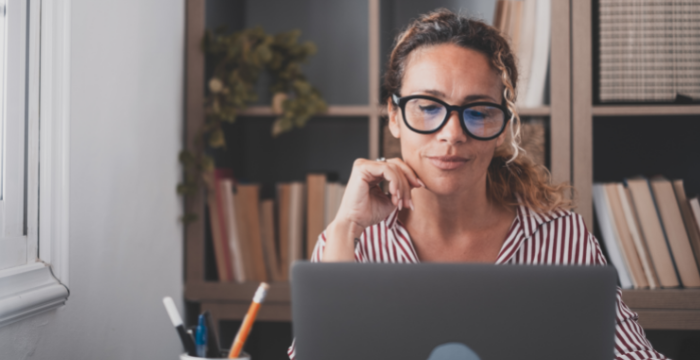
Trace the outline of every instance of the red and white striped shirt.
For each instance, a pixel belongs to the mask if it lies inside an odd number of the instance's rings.
[[[503,245],[496,260],[496,264],[603,265],[607,264],[596,239],[587,229],[581,216],[569,211],[554,211],[545,215],[537,213],[524,206],[520,206]],[[356,262],[389,263],[416,263],[420,262],[408,232],[398,219],[398,212],[396,209],[383,221],[365,229],[355,250]],[[654,350],[637,321],[638,315],[632,311],[622,302],[620,289],[618,288],[617,297],[615,347],[614,352],[617,360],[667,359]],[[311,262],[320,262],[323,257],[326,241],[325,232],[319,238],[312,255]],[[291,359],[295,359],[295,343],[292,343],[287,353]]]

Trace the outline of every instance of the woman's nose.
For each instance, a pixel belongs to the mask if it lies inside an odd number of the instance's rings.
[[[448,119],[446,124],[437,132],[438,140],[450,143],[451,144],[462,142],[466,142],[467,138],[467,135],[464,131],[460,123],[461,121],[457,111],[452,111]]]

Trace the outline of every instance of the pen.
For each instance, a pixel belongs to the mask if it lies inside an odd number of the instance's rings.
[[[260,307],[260,305],[263,301],[269,288],[269,285],[263,282],[258,288],[253,298],[253,300],[237,334],[235,338],[228,357],[233,360],[238,357],[248,336],[256,317]]]
[[[166,297],[162,299],[166,309],[166,310],[181,339],[184,348],[188,355],[192,356],[196,356],[195,345],[190,335],[186,331],[179,313],[171,297]]]
[[[199,316],[198,321],[198,325],[196,329],[195,343],[196,347],[196,352],[198,357],[205,358],[207,350],[207,334],[208,330],[205,323],[205,317],[203,314]]]
[[[216,333],[214,329],[209,311],[204,311],[203,315],[205,319],[205,324],[208,330],[207,333],[207,357],[212,358],[217,358],[221,356],[221,352],[219,344]]]

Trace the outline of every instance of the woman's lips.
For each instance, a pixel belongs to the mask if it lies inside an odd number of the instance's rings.
[[[462,166],[467,163],[468,159],[457,156],[429,156],[428,158],[434,166],[442,170],[453,170],[458,168]]]

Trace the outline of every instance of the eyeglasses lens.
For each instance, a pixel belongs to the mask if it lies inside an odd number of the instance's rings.
[[[464,110],[463,116],[465,124],[470,133],[477,137],[486,138],[494,136],[500,132],[506,119],[503,111],[499,108],[483,105],[471,107]]]
[[[405,106],[405,114],[406,120],[411,127],[420,131],[432,131],[439,127],[445,118],[446,112],[446,108],[440,103],[428,99],[416,98],[408,101]]]

